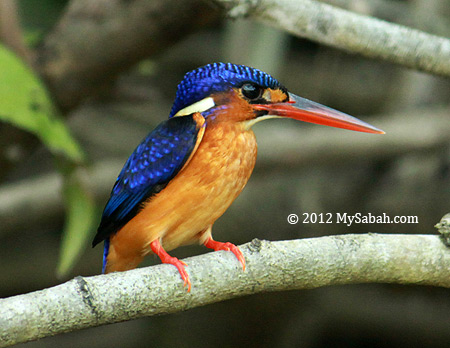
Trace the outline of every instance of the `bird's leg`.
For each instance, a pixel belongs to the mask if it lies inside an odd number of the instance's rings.
[[[188,265],[187,264],[175,257],[170,256],[164,249],[161,245],[158,239],[150,243],[150,246],[153,252],[161,259],[162,263],[171,264],[175,266],[178,270],[182,279],[184,282],[183,286],[188,286],[188,293],[191,289],[191,283],[189,279],[189,276],[184,267]]]
[[[242,265],[244,272],[245,270],[245,259],[242,253],[239,248],[235,245],[231,243],[227,242],[220,242],[213,240],[211,236],[209,236],[204,243],[205,246],[216,251],[221,250],[227,251],[231,251],[237,258]]]

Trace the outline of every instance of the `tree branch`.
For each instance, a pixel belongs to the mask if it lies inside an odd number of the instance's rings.
[[[22,29],[20,26],[17,1],[13,0],[4,0],[0,2],[0,42],[2,42],[11,49],[14,53],[20,57],[31,66],[32,57],[31,53],[26,46],[23,39]]]
[[[450,40],[406,27],[390,23],[370,17],[354,13],[312,0],[261,0],[255,1],[231,0],[210,0],[226,8],[230,17],[235,18],[248,16],[296,35],[334,47],[371,58],[376,58],[437,75],[450,77]]]
[[[444,13],[438,13],[433,9],[433,5],[427,3],[427,7],[428,11],[420,11],[417,7],[417,2],[401,2],[386,0],[318,0],[325,3],[354,12],[375,17],[387,21],[416,28],[432,34],[446,37],[449,31],[448,21]],[[442,4],[442,7],[447,6]]]
[[[46,39],[40,51],[39,70],[46,81],[54,97],[64,111],[73,108],[83,99],[97,93],[121,72],[148,56],[158,53],[215,19],[219,13],[200,0],[169,0],[151,1],[143,0],[127,1],[111,0],[105,1],[71,0],[65,13],[53,31]]]
[[[450,287],[450,250],[446,248],[439,237],[434,235],[394,235],[364,234],[360,235],[347,235],[298,240],[274,242],[255,240],[240,247],[247,261],[247,268],[244,273],[232,253],[217,252],[186,259],[192,283],[192,291],[187,293],[175,268],[169,265],[161,265],[130,271],[84,278],[79,277],[60,285],[40,291],[0,300],[0,348],[66,332],[148,316],[177,312],[237,297],[261,292],[316,288],[329,285],[364,283],[383,283],[414,284]]]

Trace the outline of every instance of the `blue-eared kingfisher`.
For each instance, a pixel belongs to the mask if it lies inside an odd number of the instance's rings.
[[[104,240],[103,273],[134,269],[150,252],[158,255],[163,263],[173,264],[177,268],[185,285],[190,292],[191,284],[183,261],[171,256],[167,252],[180,246],[198,242],[211,249],[231,251],[237,258],[245,271],[245,260],[239,248],[233,244],[215,241],[212,237],[212,225],[228,208],[244,188],[254,168],[257,152],[257,143],[251,127],[260,121],[272,118],[287,118],[362,132],[383,134],[384,132],[356,118],[290,93],[283,85],[270,75],[255,68],[228,63],[212,63],[187,73],[177,89],[176,98],[168,118],[147,135],[127,160],[116,181],[103,213],[93,246]]]

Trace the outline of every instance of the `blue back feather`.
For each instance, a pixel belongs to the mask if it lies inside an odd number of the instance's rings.
[[[181,169],[194,149],[198,133],[198,127],[192,116],[184,116],[170,119],[162,123],[143,140],[128,159],[114,184],[110,197],[103,212],[102,219],[93,243],[95,245],[117,231],[136,215],[143,202],[151,196],[161,191]]]

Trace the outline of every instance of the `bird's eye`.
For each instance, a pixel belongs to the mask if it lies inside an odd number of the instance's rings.
[[[244,96],[250,100],[255,100],[261,97],[263,90],[261,87],[256,84],[252,83],[245,83],[242,87],[241,89]]]

